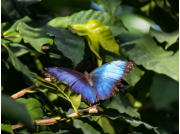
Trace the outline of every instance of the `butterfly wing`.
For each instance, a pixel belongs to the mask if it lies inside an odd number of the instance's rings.
[[[73,90],[76,92],[81,94],[83,99],[88,102],[92,103],[96,102],[96,95],[94,89],[92,89],[92,88],[89,84],[87,80],[84,76],[84,74],[73,70],[64,68],[51,67],[49,68],[45,68],[44,72],[43,72],[46,77],[50,77],[52,79],[56,79],[58,81],[63,81],[67,82],[67,83],[71,88]]]
[[[118,60],[120,61],[115,61],[108,63],[105,64],[93,71],[90,75],[93,82],[93,85],[96,92],[97,96],[99,100],[103,100],[108,98],[112,96],[114,94],[115,90],[115,86],[118,81],[126,74],[130,71],[134,64],[132,62],[128,62],[122,61]]]

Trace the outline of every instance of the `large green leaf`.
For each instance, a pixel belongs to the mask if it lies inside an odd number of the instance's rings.
[[[113,36],[117,35],[125,31],[125,29],[120,19],[117,18],[107,13],[103,13],[99,11],[89,10],[85,11],[83,11],[76,13],[71,16],[65,17],[58,17],[54,19],[49,22],[48,21],[48,25],[59,28],[67,28],[69,24],[70,25],[79,24],[84,24],[88,22],[88,20],[97,20],[104,24],[105,25],[109,26],[113,34]]]
[[[24,105],[16,102],[10,98],[6,96],[2,96],[1,100],[2,102],[1,101],[2,108],[1,106],[2,110],[2,117],[4,117],[10,120],[15,121],[19,121],[23,123],[25,125],[30,129],[33,129],[33,123],[31,118],[26,109]]]
[[[43,50],[42,52],[41,47],[45,44],[52,45],[53,41],[46,33],[46,32],[45,28],[41,27],[42,28],[35,28],[31,27],[24,23],[20,23],[18,26],[18,28],[20,35],[23,39],[26,42],[24,43],[28,43],[35,49],[39,52],[43,53]]]
[[[157,128],[152,126],[149,124],[139,120],[128,117],[122,115],[118,115],[114,113],[107,113],[109,114],[105,113],[100,116],[105,117],[106,117],[113,120],[118,120],[118,119],[126,122],[130,124],[131,126],[136,127],[140,127],[138,126],[143,125],[146,129],[153,130],[156,134],[160,134],[157,130]]]
[[[171,79],[166,76],[162,75],[157,75],[158,74],[154,75],[154,76],[150,90],[150,95],[152,99],[152,100],[154,103],[156,108],[160,109],[161,108],[166,107],[171,103],[175,101],[178,101],[179,96],[179,92],[178,88],[179,86],[178,82],[175,81]]]
[[[143,16],[141,16],[137,14],[125,14],[121,16],[120,17],[123,23],[127,28],[129,32],[134,34],[137,35],[142,36],[140,35],[148,34],[150,29],[150,27],[151,27],[155,28],[159,30],[160,29],[158,25],[157,25],[151,20],[150,19]]]
[[[166,42],[167,43],[165,47],[166,49],[170,46],[174,44],[177,40],[179,36],[179,31],[178,30],[171,33],[167,33],[158,31],[152,28],[151,28],[149,32],[151,36],[155,37],[160,43]]]
[[[27,110],[31,116],[32,118],[32,119],[36,120],[42,118],[43,114],[41,103],[37,100],[33,98],[27,98],[29,99],[22,98],[20,98],[16,100],[17,102],[22,103],[26,106]]]
[[[83,132],[85,134],[100,134],[100,132],[98,131],[89,124],[87,122],[83,122],[83,121],[78,119],[74,119],[73,121],[75,129],[76,128],[80,128]]]
[[[6,44],[2,43],[3,46],[7,49],[9,56],[10,59],[12,64],[16,70],[22,72],[31,82],[32,84],[34,81],[34,80],[32,76],[31,72],[26,65],[23,64],[14,54],[11,50]]]
[[[57,47],[57,49],[63,53],[63,55],[67,57],[72,60],[73,64],[73,65],[77,65],[81,60],[83,60],[85,45],[85,43],[83,39],[74,35],[68,31],[64,29],[59,29],[48,26],[47,29],[48,33],[52,36],[55,36],[55,40],[54,41],[56,42],[54,42]]]
[[[164,74],[178,81],[178,57],[179,51],[174,54],[173,53],[172,51],[167,51],[163,50],[160,46],[159,47],[156,43],[150,36],[145,36],[141,38],[134,41],[128,42],[124,44],[123,45],[123,46],[126,50],[126,52],[129,58],[134,61],[137,65],[143,65],[146,69],[155,71],[155,72]]]
[[[91,50],[96,56],[98,60],[98,65],[100,66],[102,63],[102,59],[100,55],[100,47],[101,47],[105,50],[112,53],[119,55],[119,46],[116,42],[114,36],[113,38],[112,33],[109,27],[103,24],[97,20],[90,20],[85,24],[80,24],[72,25],[71,31],[74,33],[79,34],[77,35],[86,37],[89,45],[89,47]]]
[[[116,109],[119,113],[124,113],[132,117],[140,118],[140,114],[137,112],[135,110],[130,104],[127,99],[128,98],[126,98],[122,96],[116,95],[118,96],[113,96],[112,99],[111,103],[106,106],[106,108]]]
[[[80,105],[81,101],[81,95],[73,92],[73,90],[72,90],[68,87],[66,83],[62,82],[49,82],[38,76],[39,75],[34,74],[36,80],[36,84],[39,88],[39,86],[45,88],[43,89],[48,89],[49,92],[55,93],[59,96],[66,100],[70,103],[71,103],[72,106],[75,112],[78,114],[78,109]],[[38,88],[37,89],[38,91]]]

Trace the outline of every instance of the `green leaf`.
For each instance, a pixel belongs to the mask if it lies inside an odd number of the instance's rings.
[[[17,27],[20,23],[25,22],[30,22],[31,20],[32,19],[26,16],[25,17],[16,21],[8,30],[3,33],[3,36],[6,36],[13,32],[18,32]]]
[[[121,2],[120,0],[96,0],[98,5],[106,11],[112,14],[113,16],[114,14]]]
[[[83,36],[87,38],[88,43],[91,50],[96,56],[98,61],[98,65],[101,66],[102,62],[102,59],[99,53],[100,53],[100,46],[105,50],[109,52],[111,52],[115,54],[120,55],[119,50],[119,46],[116,42],[114,36],[113,38],[112,33],[109,27],[101,23],[100,21],[96,20],[90,20],[85,24],[80,24],[72,25],[71,31],[74,33],[78,34],[79,36]]]
[[[35,134],[56,134],[56,133],[49,131],[40,131],[42,132],[34,133]]]
[[[140,118],[140,114],[137,112],[135,110],[130,104],[127,99],[128,98],[126,98],[122,96],[116,95],[118,96],[114,96],[113,95],[112,100],[110,104],[105,107],[108,108],[115,109],[120,113],[124,113],[132,117]]]
[[[68,134],[73,133],[71,131],[67,130],[61,130],[55,133],[58,134]]]
[[[23,38],[19,36],[21,35],[17,32],[9,32],[8,34],[4,35],[4,38],[9,40],[15,43],[20,43],[22,39]]]
[[[65,82],[49,82],[38,76],[39,75],[34,74],[34,76],[36,80],[36,85],[39,86],[46,87],[44,88],[49,90],[49,92],[55,93],[59,96],[71,103],[72,106],[75,112],[78,114],[78,109],[80,105],[81,101],[81,95],[76,93],[74,93],[74,91],[70,89],[69,88]]]
[[[45,44],[53,45],[51,44],[53,44],[53,40],[49,37],[48,36],[46,33],[46,32],[45,28],[41,27],[42,28],[35,28],[31,27],[24,23],[20,23],[18,26],[18,28],[20,35],[23,39],[26,42],[24,43],[28,43],[35,49],[39,52],[43,53],[43,50],[42,52],[41,47]]]
[[[70,26],[77,24],[84,24],[88,22],[90,20],[97,20],[101,22],[103,24],[110,27],[110,28],[112,32],[113,36],[115,36],[125,31],[125,28],[122,23],[121,20],[107,13],[103,13],[99,11],[89,10],[85,11],[81,11],[72,15],[73,16],[63,17],[58,17],[54,19],[49,22],[48,21],[48,25],[59,28],[67,28],[68,25],[72,25]]]
[[[33,128],[33,123],[31,118],[26,109],[24,105],[16,102],[10,98],[6,96],[3,95],[1,98],[2,104],[1,102],[2,108],[2,117],[4,117],[10,120],[15,121],[19,121],[23,123],[25,125],[30,129],[32,130]]]
[[[31,85],[34,81],[34,80],[32,76],[31,72],[26,65],[25,65],[16,57],[12,51],[6,44],[2,43],[3,46],[7,49],[9,56],[10,59],[12,64],[16,70],[22,72],[26,77],[27,75],[27,78],[31,81]]]
[[[1,22],[1,35],[8,29],[9,25],[7,22],[3,22],[2,24]]]
[[[141,78],[144,74],[144,71],[143,71],[136,66],[136,67],[133,68],[128,75],[127,75],[123,78],[129,85],[134,86],[135,86],[135,85]]]
[[[28,48],[21,44],[15,43],[9,43],[9,46],[12,51],[16,57],[18,57],[28,53],[29,52]]]
[[[103,130],[105,133],[114,134],[116,133],[112,125],[111,124],[110,120],[106,117],[97,116],[99,117],[95,118],[95,120],[103,129]]]
[[[48,25],[56,28],[67,28],[69,24],[68,20],[69,22],[69,16],[66,17],[57,17],[48,22]]]
[[[178,57],[179,51],[174,54],[173,53],[172,51],[167,51],[163,50],[160,46],[159,47],[156,43],[150,36],[145,36],[141,38],[134,41],[128,42],[122,45],[126,50],[126,52],[129,58],[134,61],[137,65],[143,65],[146,69],[155,71],[156,72],[162,74],[164,74],[178,81],[179,77],[178,79]]]
[[[129,32],[134,34],[137,35],[143,35],[148,33],[150,29],[150,27],[154,27],[158,29],[159,29],[159,26],[154,23],[153,21],[148,18],[135,14],[127,14],[120,16],[120,17],[123,23],[128,29]]]
[[[5,124],[1,123],[1,133],[3,131],[8,132],[12,134],[14,134],[13,130],[11,125],[7,124]]]
[[[179,31],[178,30],[171,33],[169,33],[157,31],[152,28],[151,28],[149,32],[150,35],[154,37],[161,43],[166,42],[167,43],[165,47],[165,49],[166,49],[175,43],[178,39],[179,35]]]
[[[36,120],[42,118],[43,114],[41,103],[36,99],[32,98],[24,99],[26,98],[20,98],[16,100],[17,102],[22,103],[26,106],[27,110],[31,116],[33,120]]]
[[[55,38],[54,42],[57,47],[57,49],[63,53],[63,55],[70,59],[73,63],[73,65],[77,65],[79,62],[83,60],[85,45],[85,43],[83,39],[74,35],[66,30],[64,29],[59,29],[48,26],[47,29],[48,33],[52,36],[55,36]]]
[[[8,30],[3,32],[3,37],[6,38],[11,41],[16,43],[20,43],[22,39],[22,38],[19,33],[17,29],[18,25],[23,22],[29,22],[32,20],[30,18],[26,16],[26,17],[23,18],[16,21]]]
[[[86,122],[84,122],[78,119],[73,119],[74,127],[76,128],[80,128],[83,132],[85,134],[100,134],[100,132],[98,131],[89,124]]]
[[[154,127],[150,125],[149,124],[142,121],[137,120],[130,118],[129,118],[125,117],[127,118],[123,117],[125,121],[134,127],[139,127],[137,126],[143,125],[148,129],[153,129],[156,134],[161,134],[157,131],[156,127]]]
[[[131,133],[129,134],[144,134],[142,132],[138,132],[135,131]]]
[[[23,6],[27,7],[31,5],[42,1],[43,0],[19,0],[17,1],[21,3],[19,4],[23,4]]]
[[[63,85],[60,85],[56,86],[59,92],[58,93],[59,96],[65,99],[70,102],[76,114],[77,113],[78,115],[78,109],[80,105],[81,101],[81,94],[74,93],[73,90],[72,90],[68,88],[62,84]]]
[[[155,74],[157,75],[154,75],[152,83],[150,90],[150,97],[151,97],[153,102],[154,102],[156,108],[159,109],[165,107],[166,107],[171,103],[175,101],[178,101],[179,96],[179,92],[178,88],[179,86],[178,82],[175,81],[167,77],[168,76],[161,75]]]
[[[106,117],[110,119],[115,120],[119,119],[128,123],[132,126],[135,127],[140,127],[138,126],[142,125],[146,128],[150,130],[153,130],[156,134],[160,134],[157,130],[157,128],[150,125],[149,124],[142,121],[138,120],[128,117],[122,115],[112,114],[114,113],[109,114],[111,113],[107,114],[106,113],[101,115],[102,117]]]

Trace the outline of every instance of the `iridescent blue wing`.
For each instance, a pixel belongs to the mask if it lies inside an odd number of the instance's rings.
[[[83,99],[88,102],[92,103],[96,102],[96,94],[94,90],[90,85],[84,75],[84,74],[73,70],[64,68],[51,67],[49,68],[45,68],[44,72],[42,73],[44,73],[46,77],[50,77],[51,79],[55,79],[59,81],[63,81],[67,82],[67,83],[71,88],[73,90],[76,92],[81,94]]]
[[[110,97],[114,94],[116,88],[115,88],[118,81],[126,74],[130,71],[134,64],[132,62],[118,61],[112,61],[114,62],[107,63],[98,68],[90,73],[91,78],[93,83],[93,88],[95,89],[97,96],[98,100],[102,100],[106,99]]]

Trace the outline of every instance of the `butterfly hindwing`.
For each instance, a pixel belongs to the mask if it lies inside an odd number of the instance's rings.
[[[96,95],[94,91],[90,85],[89,84],[87,80],[84,76],[84,74],[73,70],[64,68],[51,67],[49,68],[45,68],[44,73],[47,77],[48,76],[52,77],[58,80],[59,81],[63,81],[67,82],[67,83],[71,88],[73,90],[76,92],[81,94],[83,99],[88,102],[92,103],[96,102]]]
[[[92,79],[94,88],[96,92],[97,96],[99,100],[103,100],[112,96],[114,92],[116,83],[118,81],[124,76],[124,74],[129,72],[133,65],[133,63],[129,62],[122,61],[118,60],[120,61],[115,61],[108,63],[105,64],[95,70],[90,74]]]
[[[77,81],[72,85],[72,90],[73,88],[76,92],[81,94],[84,100],[85,101],[91,103],[95,103],[97,101],[96,96],[95,90],[90,86],[86,78],[84,76],[83,78]]]

